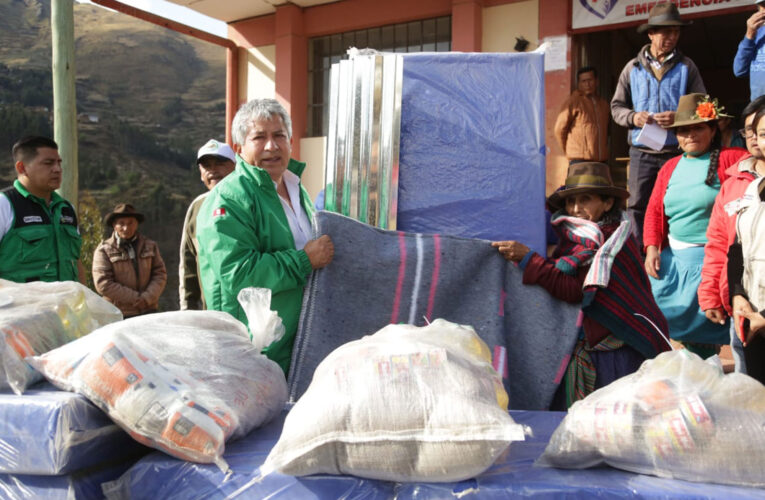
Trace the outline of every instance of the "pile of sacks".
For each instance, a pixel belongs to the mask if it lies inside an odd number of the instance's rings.
[[[627,471],[685,480],[762,487],[765,483],[762,473],[765,468],[765,386],[740,372],[724,375],[719,364],[705,361],[686,350],[664,352],[652,360],[646,361],[637,372],[616,381],[574,404],[554,434],[538,464],[566,468],[589,468],[604,463]]]

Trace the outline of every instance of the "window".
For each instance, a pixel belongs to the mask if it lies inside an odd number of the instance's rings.
[[[307,137],[325,136],[328,125],[328,108],[325,104],[329,94],[329,75],[331,65],[347,58],[346,52],[349,47],[371,48],[387,52],[446,52],[451,50],[451,15],[437,18],[410,22],[331,35],[310,39],[308,49],[308,124]]]

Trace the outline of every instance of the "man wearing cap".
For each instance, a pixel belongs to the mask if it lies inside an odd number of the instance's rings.
[[[664,127],[672,124],[679,100],[682,95],[693,93],[707,93],[697,66],[676,48],[682,27],[691,23],[681,20],[676,4],[670,3],[661,3],[650,9],[648,22],[638,27],[638,33],[647,33],[650,43],[641,48],[637,56],[628,62],[621,73],[611,103],[611,112],[615,122],[629,129],[630,159],[628,182],[630,197],[628,203],[628,213],[638,240],[642,244],[643,224],[646,207],[659,170],[665,162],[680,153],[674,131],[668,129],[664,143],[657,151],[638,141],[638,137],[644,125],[655,123]]]
[[[324,267],[332,261],[334,246],[326,234],[314,240],[311,221],[313,209],[310,197],[299,181],[306,164],[291,159],[292,130],[290,117],[281,104],[273,99],[255,99],[240,107],[232,123],[232,133],[238,155],[236,170],[210,192],[197,217],[197,237],[199,244],[199,262],[205,301],[209,309],[228,312],[246,324],[247,318],[236,298],[240,290],[247,287],[269,288],[272,292],[271,309],[275,310],[283,321],[286,335],[264,349],[264,353],[288,372],[301,308],[304,286],[312,270]]]
[[[196,237],[196,219],[200,209],[210,190],[224,178],[234,170],[236,159],[234,151],[226,144],[212,139],[199,149],[197,161],[201,179],[208,191],[201,194],[191,203],[187,211],[182,233],[180,252],[179,277],[180,310],[200,310],[205,308],[197,258],[198,254],[198,243]]]
[[[765,24],[765,0],[755,0],[757,11],[747,19],[745,36],[739,44],[733,64],[734,74],[738,77],[750,76],[750,99],[753,100],[765,93],[765,29],[761,29]]]
[[[11,148],[17,177],[13,185],[0,191],[0,278],[16,282],[45,281],[78,281],[85,283],[84,269],[79,259],[82,241],[79,233],[76,213],[73,205],[54,191],[60,187],[62,179],[62,163],[56,142],[46,137],[30,136],[20,140]]]
[[[158,308],[159,298],[166,285],[167,277],[165,265],[160,255],[158,245],[138,232],[138,226],[145,218],[130,204],[122,203],[117,205],[104,219],[105,225],[113,227],[113,235],[99,244],[94,254],[92,272],[95,288],[103,297],[121,310],[125,318],[156,312]]]

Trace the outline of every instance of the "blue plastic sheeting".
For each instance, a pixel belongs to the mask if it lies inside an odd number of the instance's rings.
[[[544,203],[545,199],[544,88],[543,55],[539,53],[511,54],[465,53],[426,53],[404,55],[397,229],[409,232],[436,233],[489,240],[512,239],[521,241],[541,253],[545,247]]]
[[[157,498],[174,499],[221,498],[236,494],[241,498],[298,499],[435,499],[451,498],[502,499],[524,495],[542,498],[638,497],[649,498],[765,498],[764,490],[697,483],[639,475],[605,467],[578,471],[536,467],[532,464],[541,454],[551,435],[565,414],[556,412],[510,411],[517,423],[530,427],[534,435],[525,441],[513,443],[490,469],[477,478],[456,483],[393,483],[346,476],[315,475],[300,478],[276,474],[260,477],[259,469],[280,434],[285,415],[236,442],[227,445],[224,457],[234,472],[227,478],[213,465],[201,465],[181,461],[157,452],[141,459],[118,480],[106,486],[111,495],[127,498]]]
[[[46,383],[30,388],[21,396],[8,392],[0,393],[0,473],[50,475],[65,474],[128,455],[140,453],[147,449],[136,442],[115,424],[102,412],[81,395],[58,390]]]
[[[117,465],[110,465],[101,467],[96,470],[89,469],[86,473],[77,473],[72,475],[56,476],[14,475],[0,474],[0,498],[7,500],[43,499],[48,500],[92,500],[104,498],[101,487],[104,482],[111,481],[119,477],[133,464],[135,460]]]

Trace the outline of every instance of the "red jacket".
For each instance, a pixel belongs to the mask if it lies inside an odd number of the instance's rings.
[[[644,248],[653,245],[660,250],[668,246],[668,236],[669,232],[668,219],[665,213],[663,201],[669,181],[675,168],[683,155],[678,155],[665,163],[659,171],[646,211],[644,221],[643,243]],[[718,165],[718,175],[721,186],[728,178],[727,170],[743,156],[748,154],[746,150],[741,148],[723,148],[720,153]]]
[[[727,253],[736,236],[736,216],[740,201],[747,187],[756,177],[753,173],[756,159],[749,155],[730,167],[727,172],[729,179],[724,182],[714,204],[707,231],[708,242],[705,247],[705,252],[702,270],[702,278],[698,291],[699,306],[703,310],[718,308],[724,308],[728,315],[732,315],[728,291],[727,266]]]

